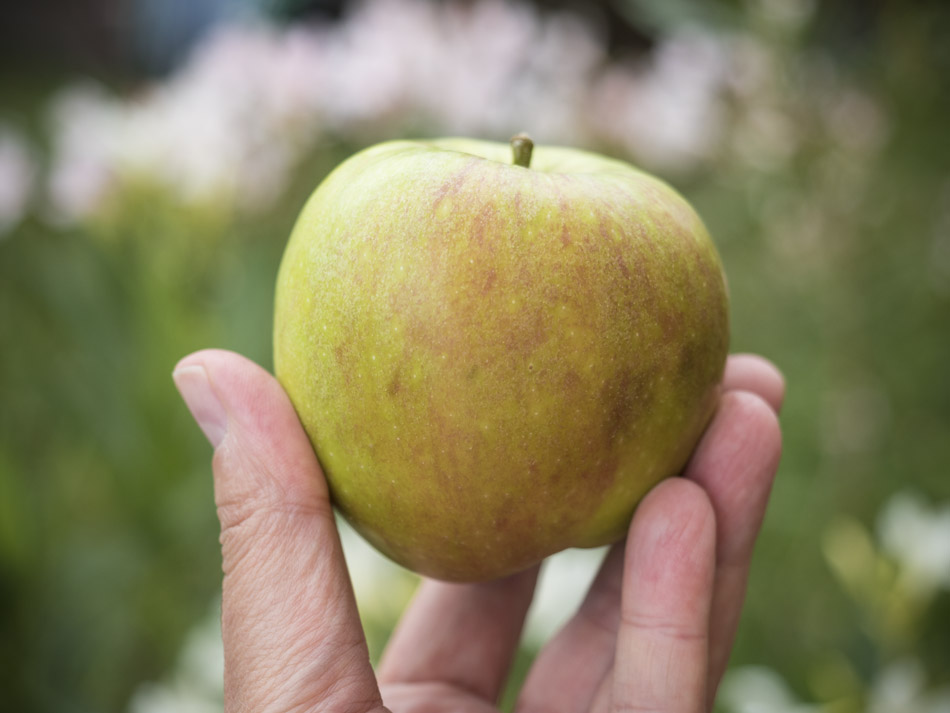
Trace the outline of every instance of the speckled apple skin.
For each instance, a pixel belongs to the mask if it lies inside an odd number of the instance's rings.
[[[292,400],[326,474],[336,507],[366,539],[395,561],[426,576],[455,581],[485,580],[516,572],[564,548],[601,546],[623,537],[637,503],[654,484],[680,472],[714,411],[728,348],[728,299],[720,260],[702,222],[687,202],[668,186],[622,162],[569,148],[536,147],[530,169],[512,165],[510,146],[459,138],[421,142],[399,141],[377,145],[350,158],[325,179],[306,204],[285,251],[276,287],[275,373]]]

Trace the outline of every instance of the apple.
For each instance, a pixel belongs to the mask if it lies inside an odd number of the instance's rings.
[[[486,580],[519,571],[567,547],[597,547],[623,538],[637,503],[659,480],[679,474],[715,409],[728,347],[728,300],[721,262],[701,220],[687,202],[666,184],[626,163],[575,149],[533,145],[520,135],[511,145],[457,138],[386,142],[358,153],[333,170],[308,200],[288,242],[277,279],[274,338],[275,373],[292,401],[325,472],[335,506],[364,537],[389,558],[425,576],[454,581]]]

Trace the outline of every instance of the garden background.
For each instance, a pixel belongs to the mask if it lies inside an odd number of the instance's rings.
[[[209,345],[238,350],[270,368],[272,292],[281,251],[303,201],[328,170],[364,145],[400,136],[466,135],[500,139],[525,129],[539,142],[581,146],[624,158],[664,177],[695,203],[719,246],[731,284],[734,350],[762,352],[787,375],[783,459],[754,563],[748,600],[730,672],[718,704],[723,711],[926,713],[950,712],[950,33],[947,3],[845,0],[603,0],[599,2],[211,0],[39,0],[4,9],[0,25],[0,687],[5,711],[158,713],[220,710],[220,648],[215,625],[220,573],[208,447],[173,388],[170,372],[179,356]],[[372,652],[376,657],[416,581],[343,533]],[[551,562],[518,659],[512,688],[544,638],[568,614],[600,553],[568,552]]]

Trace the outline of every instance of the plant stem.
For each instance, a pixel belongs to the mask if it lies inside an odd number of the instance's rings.
[[[525,133],[519,133],[512,137],[510,141],[513,152],[513,164],[519,166],[529,169],[534,144],[530,137]]]

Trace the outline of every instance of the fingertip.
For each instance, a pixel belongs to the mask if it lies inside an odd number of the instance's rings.
[[[777,466],[782,447],[782,436],[779,418],[771,403],[758,393],[742,390],[732,390],[723,394],[714,424],[718,421],[721,429],[730,437],[732,442],[751,450],[744,454],[756,462],[762,462],[764,466],[773,470]]]
[[[662,527],[676,529],[678,523],[682,524],[691,523],[693,527],[702,526],[706,518],[712,516],[712,507],[706,492],[696,483],[681,477],[671,477],[660,482],[644,497],[637,509],[630,530],[630,537],[640,534],[639,529],[653,525],[654,521],[658,522]]]
[[[750,555],[753,542],[764,515],[768,499],[781,456],[782,436],[777,414],[761,396],[747,391],[729,391],[722,396],[719,409],[684,471],[685,478],[698,484],[710,498],[718,518],[720,560],[724,562],[742,562]]]
[[[715,515],[709,496],[697,483],[683,478],[675,477],[663,481],[650,491],[638,507],[631,524],[626,556],[628,573],[637,581],[645,580],[655,582],[688,579],[699,570],[708,569],[711,574],[716,532]]]
[[[780,411],[786,392],[786,380],[780,369],[769,360],[756,354],[741,353],[732,355],[728,358],[723,379],[723,386],[726,391],[739,390],[755,393],[765,401],[776,413]]]

